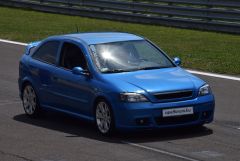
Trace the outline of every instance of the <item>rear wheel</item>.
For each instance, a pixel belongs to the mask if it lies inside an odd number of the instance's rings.
[[[104,100],[100,100],[96,105],[95,112],[95,123],[98,131],[103,135],[108,136],[112,134],[113,134],[114,128],[114,122],[113,113],[112,113],[110,105]]]
[[[27,115],[31,117],[35,117],[39,115],[40,111],[39,105],[38,103],[38,99],[36,94],[33,88],[30,84],[29,84],[25,85],[25,86],[23,90],[23,99],[22,97],[23,106],[24,110]]]

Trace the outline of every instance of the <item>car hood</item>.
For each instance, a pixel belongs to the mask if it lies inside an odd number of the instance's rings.
[[[183,90],[192,89],[196,89],[203,85],[205,82],[198,78],[192,75],[179,67],[175,67],[173,68],[167,68],[152,70],[146,70],[131,72],[120,73],[110,74],[104,74],[104,77],[108,77],[107,80],[111,79],[111,82],[115,84],[118,87],[127,92],[135,92],[140,89],[150,93],[160,92],[171,91]],[[115,81],[113,82],[112,81],[113,79]]]

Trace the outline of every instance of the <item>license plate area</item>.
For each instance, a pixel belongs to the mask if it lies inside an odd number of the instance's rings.
[[[193,109],[193,107],[182,107],[180,108],[175,108],[163,109],[162,112],[162,117],[173,117],[178,116],[189,115],[194,114]]]

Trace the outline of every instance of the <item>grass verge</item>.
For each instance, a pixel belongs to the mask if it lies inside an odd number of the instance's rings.
[[[138,34],[146,37],[158,45],[172,57],[179,56],[183,62],[183,67],[199,70],[227,74],[240,75],[240,35],[235,35],[211,32],[200,31],[167,27],[131,23],[127,23],[105,20],[63,15],[24,10],[4,7],[0,7],[0,38],[24,42],[29,42],[45,38],[51,35],[63,34],[76,32],[76,25],[79,29],[79,32],[96,31],[117,31],[128,32]]]

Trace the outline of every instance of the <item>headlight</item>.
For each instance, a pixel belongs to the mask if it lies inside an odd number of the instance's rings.
[[[199,92],[199,96],[203,96],[211,93],[211,90],[209,85],[207,84],[203,85],[201,88],[200,86]]]
[[[136,93],[121,93],[120,96],[121,101],[128,102],[144,102],[148,101],[146,97],[144,95]]]

